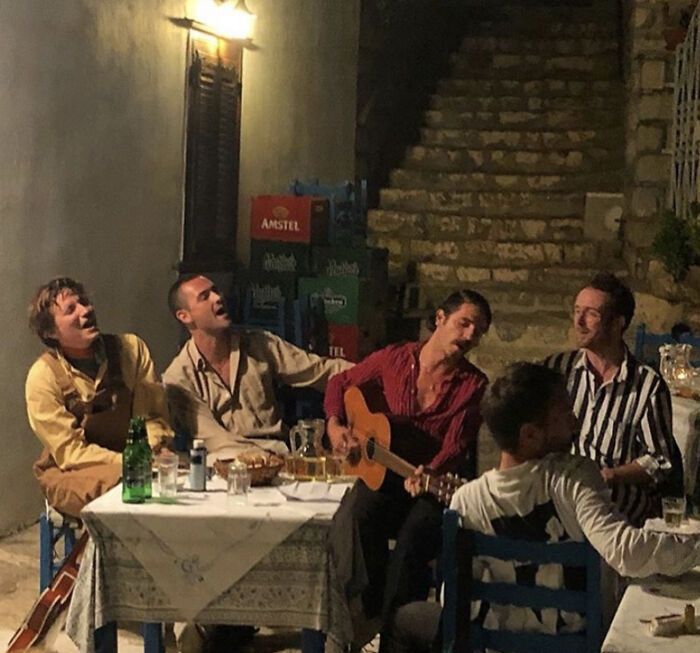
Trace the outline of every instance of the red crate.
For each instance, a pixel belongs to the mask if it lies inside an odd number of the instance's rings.
[[[343,358],[352,362],[357,362],[361,360],[370,352],[371,346],[370,339],[366,331],[355,325],[328,324],[328,333],[329,355],[332,357],[338,357]]]
[[[285,195],[275,196],[254,196],[251,201],[251,238],[256,239],[289,242],[321,244],[326,242],[327,237],[329,206],[327,199],[307,196],[289,196]]]

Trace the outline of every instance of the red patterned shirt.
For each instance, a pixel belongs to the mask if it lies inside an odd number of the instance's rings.
[[[411,342],[397,345],[391,345],[370,355],[354,367],[332,377],[327,385],[324,406],[327,417],[335,416],[345,421],[343,401],[344,392],[351,386],[374,382],[380,385],[391,416],[408,418],[409,423],[436,441],[440,449],[431,461],[425,461],[431,469],[440,474],[458,470],[464,466],[467,453],[476,440],[481,423],[479,404],[488,382],[487,376],[464,358],[456,373],[442,384],[432,405],[422,409],[417,400],[417,382],[419,370],[418,354],[424,343]]]

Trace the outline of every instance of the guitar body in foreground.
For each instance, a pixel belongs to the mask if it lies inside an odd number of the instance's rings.
[[[67,607],[71,597],[73,588],[78,572],[78,564],[88,540],[88,534],[86,531],[75,544],[70,554],[50,584],[41,594],[23,623],[10,640],[8,644],[7,653],[24,650],[39,642],[46,634],[53,623],[62,611]]]
[[[353,434],[359,440],[361,457],[357,460],[346,460],[344,472],[361,478],[370,489],[377,491],[385,481],[387,469],[404,478],[413,475],[418,464],[431,458],[437,453],[435,444],[428,441],[427,436],[413,429],[403,437],[399,436],[392,443],[392,428],[401,430],[402,425],[392,424],[385,414],[371,411],[368,407],[363,390],[353,385],[344,393],[344,400],[347,422]],[[442,503],[449,504],[453,493],[464,481],[452,475],[436,476],[425,474],[423,478],[425,491],[435,495]],[[403,459],[414,456],[415,463]]]

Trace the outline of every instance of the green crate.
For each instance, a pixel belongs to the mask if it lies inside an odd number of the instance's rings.
[[[298,289],[300,296],[307,295],[317,295],[323,298],[326,318],[330,324],[359,324],[375,319],[382,303],[376,291],[376,285],[369,280],[357,277],[304,277],[299,279]]]
[[[251,240],[250,268],[251,272],[294,274],[298,276],[308,276],[311,270],[310,261],[310,246],[306,244],[261,240]]]
[[[386,285],[388,275],[387,270],[388,250],[379,248],[363,247],[359,248],[334,246],[321,246],[312,248],[312,268],[314,275],[334,277],[340,276],[359,277],[368,278],[381,285]]]

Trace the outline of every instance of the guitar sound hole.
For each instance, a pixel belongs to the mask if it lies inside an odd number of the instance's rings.
[[[368,459],[373,459],[375,454],[375,439],[371,438],[367,440],[366,453]]]

